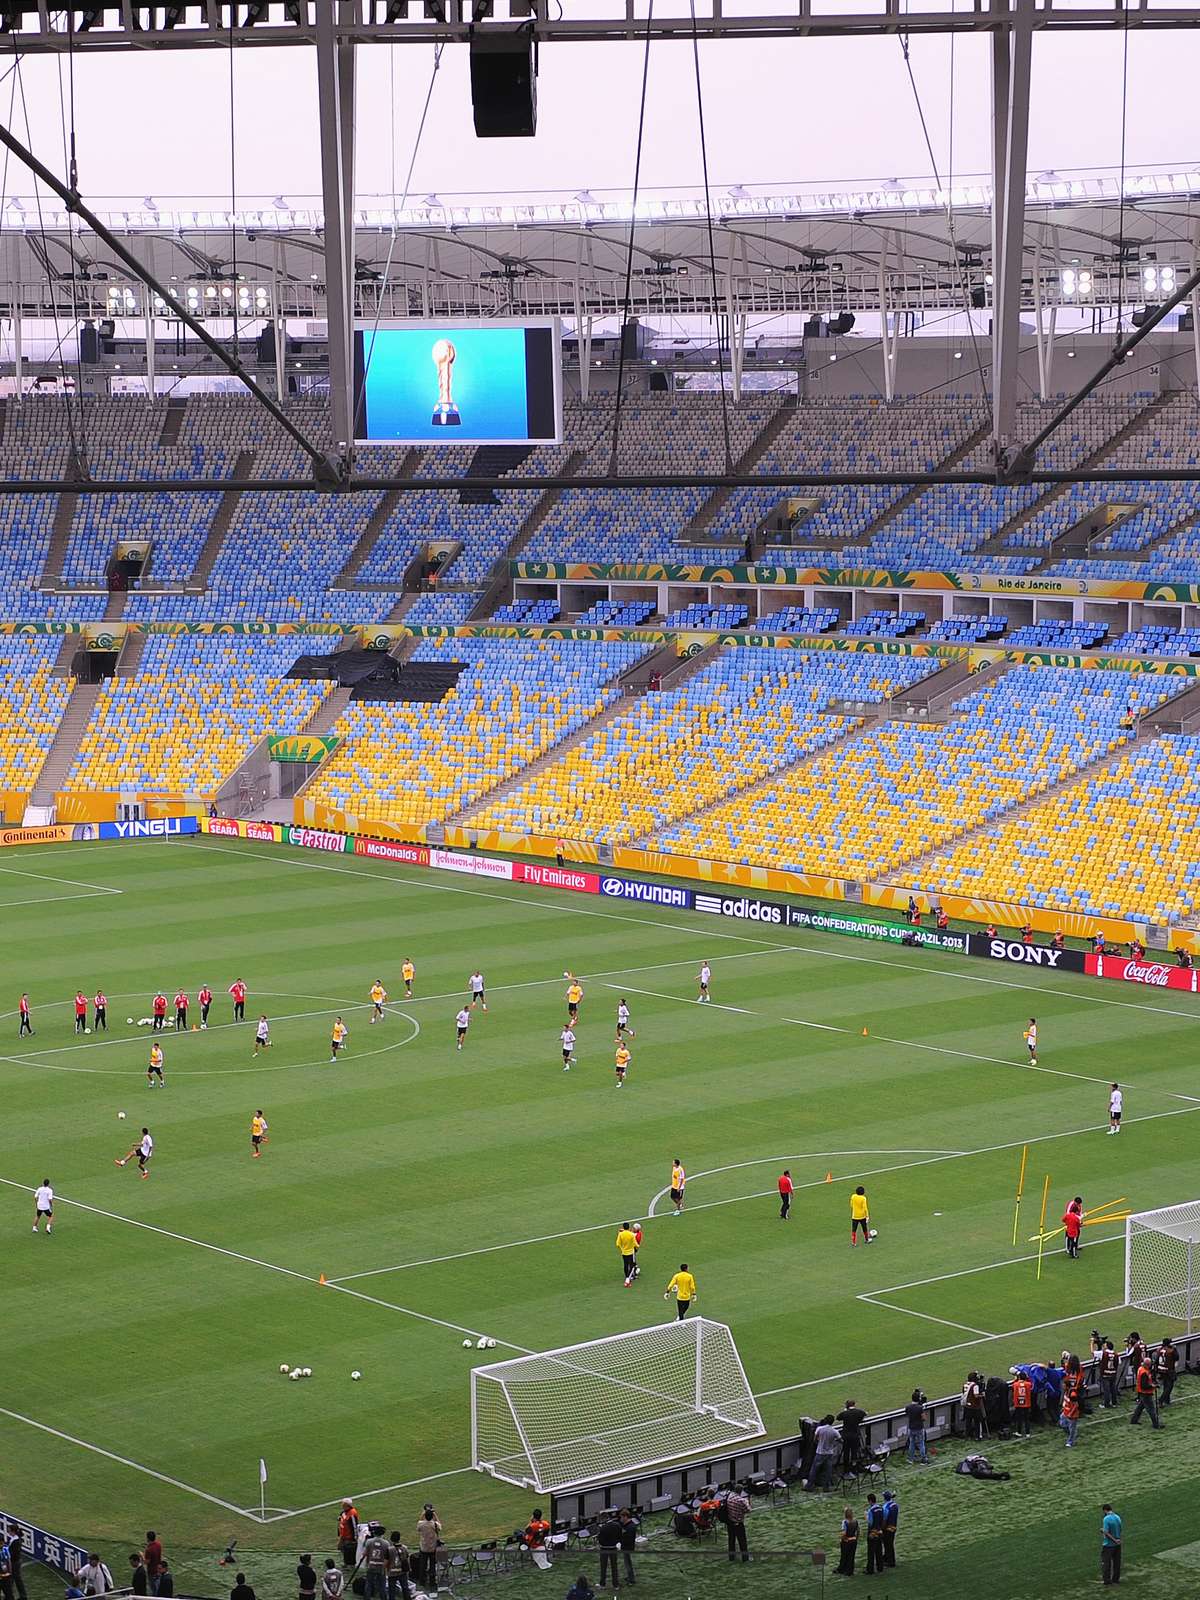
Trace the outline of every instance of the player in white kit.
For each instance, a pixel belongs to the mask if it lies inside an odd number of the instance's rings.
[[[1120,1134],[1123,1108],[1123,1093],[1116,1082],[1111,1087],[1109,1106],[1110,1127],[1107,1132],[1111,1135]]]
[[[54,1193],[47,1176],[35,1191],[35,1219],[32,1230],[35,1233],[39,1232],[39,1224],[44,1219],[46,1223],[46,1233],[48,1237],[52,1230]]]

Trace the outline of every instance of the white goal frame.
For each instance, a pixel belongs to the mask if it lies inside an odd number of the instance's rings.
[[[538,1493],[556,1492],[611,1478],[631,1476],[695,1454],[721,1454],[764,1435],[765,1428],[729,1327],[704,1317],[691,1317],[475,1368],[471,1372],[472,1463],[476,1469]]]
[[[1200,1305],[1200,1200],[1130,1215],[1126,1220],[1125,1253],[1125,1298],[1128,1305],[1186,1323],[1187,1332],[1193,1332]]]

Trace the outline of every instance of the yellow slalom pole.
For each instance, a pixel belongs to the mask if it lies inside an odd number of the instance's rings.
[[[1045,1238],[1045,1221],[1051,1178],[1047,1174],[1044,1181],[1039,1228],[1039,1245],[1037,1261],[1037,1281],[1040,1281],[1042,1274],[1043,1254]]]
[[[1126,1197],[1122,1196],[1111,1202],[1086,1209],[1083,1213],[1084,1218],[1100,1213],[1108,1213],[1113,1211],[1125,1203]]]
[[[1022,1152],[1014,1212],[1013,1237],[1012,1241],[1014,1248],[1018,1242],[1019,1214],[1021,1205],[1026,1167],[1028,1148],[1027,1144],[1022,1147]]]

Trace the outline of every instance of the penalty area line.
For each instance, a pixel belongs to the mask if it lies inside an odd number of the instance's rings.
[[[0,1415],[104,1458],[254,1522],[262,1521],[259,1514],[238,1506],[186,1482],[96,1444],[5,1407],[0,1407]]]

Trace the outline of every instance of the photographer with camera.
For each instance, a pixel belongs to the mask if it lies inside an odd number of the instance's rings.
[[[928,1460],[926,1445],[926,1410],[927,1396],[919,1387],[912,1392],[910,1402],[906,1405],[905,1412],[907,1428],[907,1444],[906,1457],[909,1462],[927,1464]]]

